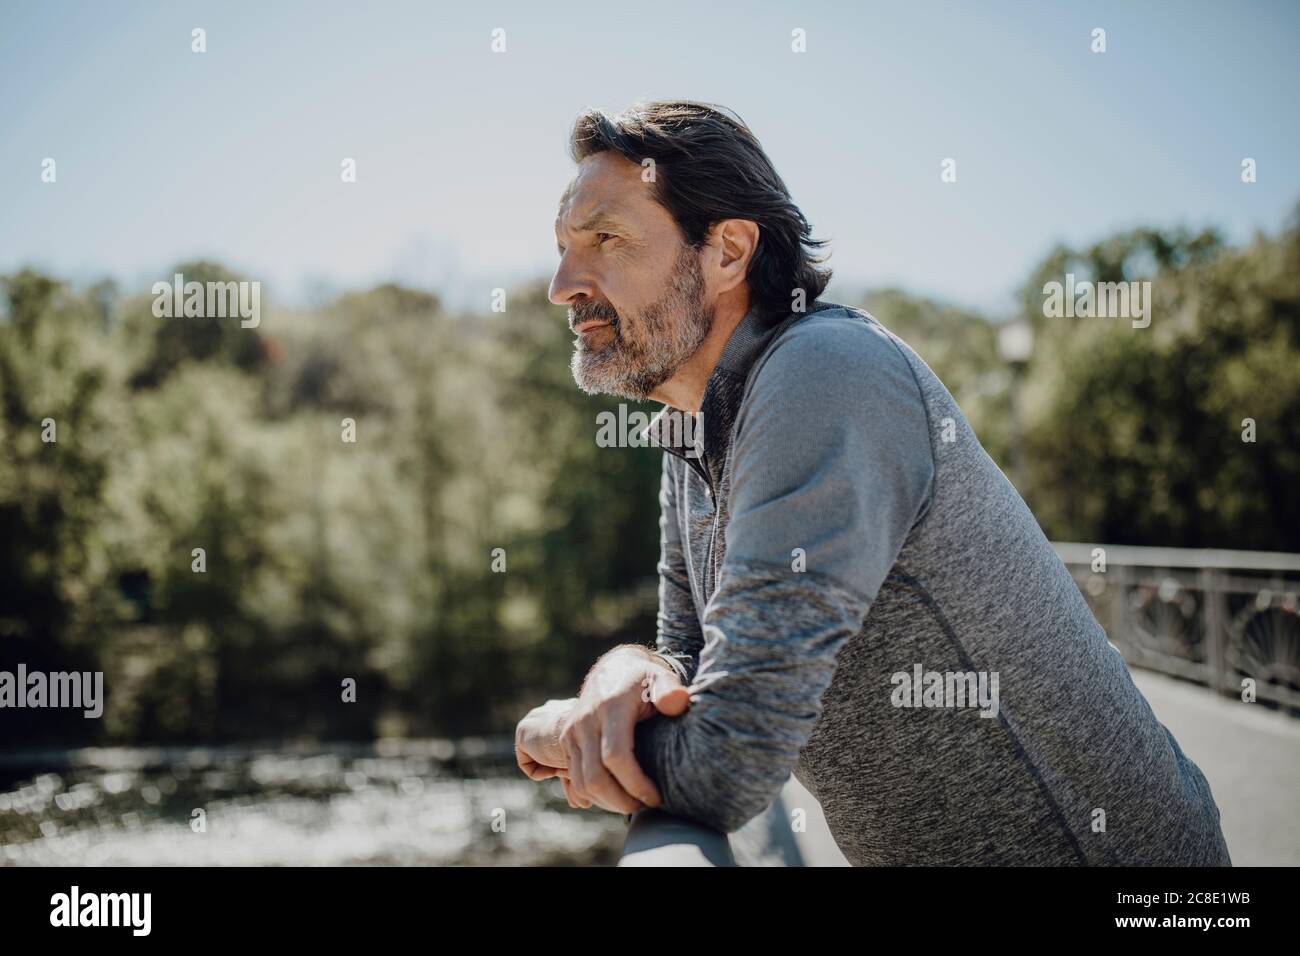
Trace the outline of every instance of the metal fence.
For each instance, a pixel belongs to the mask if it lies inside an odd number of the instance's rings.
[[[1256,698],[1300,711],[1300,555],[1264,552],[1138,547],[1059,542],[1053,545],[1111,640],[1132,665],[1199,682],[1223,694],[1241,695],[1246,678],[1254,680]]]

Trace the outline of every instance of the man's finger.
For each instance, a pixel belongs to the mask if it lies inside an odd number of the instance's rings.
[[[553,768],[546,768],[534,759],[525,751],[517,745],[515,750],[517,765],[524,774],[533,780],[544,779],[552,774],[548,773],[538,776],[539,771]]]
[[[584,788],[585,768],[581,748],[575,738],[570,738],[565,745],[568,761],[568,775],[565,779],[566,793],[571,793],[574,802],[577,807],[585,809],[590,807],[592,802]]]
[[[525,768],[524,772],[534,781],[540,781],[562,775],[562,771],[558,768],[551,767],[535,762],[529,767]]]
[[[567,778],[562,778],[564,787],[571,804],[576,809],[588,809],[592,806],[592,802],[577,791],[571,779]]]
[[[638,801],[623,788],[606,769],[602,761],[601,745],[599,741],[593,741],[594,746],[583,748],[583,789],[586,795],[605,809],[626,814],[636,811]]]
[[[651,688],[651,701],[659,712],[667,716],[677,716],[686,711],[690,703],[690,696],[687,688],[683,686],[677,676],[664,671],[662,674],[656,675]]]
[[[603,765],[625,792],[646,806],[658,806],[661,802],[661,796],[653,781],[641,769],[635,757],[634,745],[635,715],[629,714],[625,717],[619,715],[607,720],[603,728],[601,753]]]

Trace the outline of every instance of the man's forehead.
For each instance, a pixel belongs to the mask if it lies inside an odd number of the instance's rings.
[[[627,171],[607,162],[596,162],[604,153],[583,162],[578,173],[565,189],[560,199],[556,222],[557,229],[563,222],[575,229],[597,217],[612,220],[626,220],[635,210],[636,203],[648,199],[641,195],[642,182],[635,166],[624,159]]]

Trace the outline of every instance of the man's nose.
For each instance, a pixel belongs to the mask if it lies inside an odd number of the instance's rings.
[[[576,296],[583,295],[590,299],[595,297],[595,287],[593,282],[570,264],[562,261],[552,278],[548,292],[549,301],[556,305],[571,306]]]

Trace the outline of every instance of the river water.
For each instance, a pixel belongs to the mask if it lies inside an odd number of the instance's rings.
[[[556,780],[532,783],[515,767],[511,740],[493,739],[384,741],[374,744],[159,749],[115,748],[0,754],[0,865],[250,866],[407,865],[597,865],[616,862],[626,829],[623,817],[600,810],[572,810]]]

